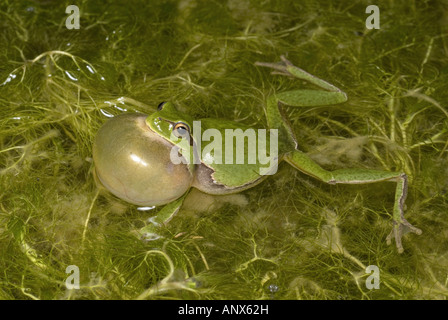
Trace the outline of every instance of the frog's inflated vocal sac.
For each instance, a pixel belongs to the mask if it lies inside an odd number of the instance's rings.
[[[193,187],[210,194],[225,194],[238,192],[254,186],[268,176],[260,173],[267,164],[258,162],[247,164],[232,164],[213,161],[218,153],[213,151],[208,144],[212,141],[195,141],[196,134],[192,130],[193,118],[178,111],[171,102],[160,103],[157,111],[150,115],[128,113],[113,118],[104,124],[96,136],[93,148],[93,156],[96,175],[101,184],[116,196],[130,203],[147,206],[165,205],[154,220],[155,223],[167,223],[180,207],[189,189]],[[269,130],[276,132],[277,153],[270,158],[277,163],[283,160],[302,172],[330,184],[362,184],[389,181],[396,183],[395,203],[393,210],[393,229],[387,238],[388,243],[394,237],[399,252],[403,251],[401,240],[404,227],[419,235],[421,230],[411,225],[404,217],[404,204],[407,192],[407,177],[405,173],[362,169],[344,169],[329,171],[322,168],[299,150],[295,136],[282,110],[283,105],[294,107],[304,107],[339,104],[347,100],[346,94],[336,87],[316,77],[297,67],[283,57],[281,63],[256,63],[256,65],[272,68],[276,73],[305,80],[319,87],[320,90],[302,89],[275,94],[267,99],[266,113]],[[240,129],[245,130],[249,128],[239,123],[220,119],[200,119],[202,132],[211,128],[224,136],[225,129]],[[174,162],[172,156],[173,146],[179,155],[190,159],[179,164]],[[153,233],[155,225],[149,225],[141,231],[149,235]],[[270,135],[266,135],[268,144]]]

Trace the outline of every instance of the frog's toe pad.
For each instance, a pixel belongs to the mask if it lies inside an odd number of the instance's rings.
[[[141,240],[146,241],[144,242],[154,241],[159,239],[163,237],[162,236],[156,233],[150,232],[146,232],[141,235]]]
[[[388,245],[390,245],[392,241],[392,238],[395,238],[396,246],[399,253],[402,253],[404,250],[402,244],[402,236],[407,233],[411,232],[416,234],[418,235],[422,234],[422,230],[418,228],[415,227],[411,224],[405,219],[403,219],[401,223],[394,222],[394,225],[392,230],[386,239]]]
[[[415,227],[411,224],[405,219],[403,219],[403,225],[407,227],[407,229],[406,227],[407,232],[411,232],[417,234],[417,235],[421,235],[422,234],[422,230],[416,227]]]

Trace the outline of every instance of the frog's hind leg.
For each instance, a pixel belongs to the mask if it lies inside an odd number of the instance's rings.
[[[294,65],[289,61],[282,54],[281,59],[282,61],[278,63],[255,62],[255,65],[260,66],[266,67],[276,70],[271,73],[274,74],[289,76],[299,79],[305,80],[327,91],[332,92],[338,92],[342,94],[346,101],[346,95],[340,89],[324,80],[317,77]]]
[[[412,233],[420,234],[423,232],[409,223],[404,217],[404,204],[407,194],[407,177],[405,173],[393,172],[365,169],[341,169],[332,171],[328,171],[322,168],[304,153],[297,150],[294,150],[285,155],[285,160],[297,169],[324,182],[331,184],[364,184],[390,181],[397,183],[396,188],[393,215],[394,226],[392,232],[388,235],[387,240],[389,245],[392,238],[395,238],[396,245],[399,253],[403,252],[403,248],[401,240],[403,233],[403,227],[407,227]]]
[[[279,144],[279,151],[283,152],[297,148],[297,143],[293,132],[288,121],[284,115],[282,105],[286,105],[294,107],[306,107],[330,105],[342,103],[348,100],[345,93],[333,85],[312,75],[305,71],[295,66],[282,55],[282,63],[270,63],[256,62],[255,64],[259,66],[268,67],[274,69],[273,73],[283,75],[290,76],[299,79],[305,80],[319,87],[319,90],[307,89],[299,89],[276,94],[268,98],[266,111],[268,124],[270,129],[276,129],[280,131],[278,135],[282,140]]]
[[[282,63],[263,63],[257,62],[256,65],[267,67],[274,69],[273,73],[290,76],[307,81],[319,87],[321,90],[301,89],[276,94],[267,100],[267,118],[270,129],[277,129],[279,140],[279,153],[284,154],[284,159],[297,169],[324,182],[331,184],[363,184],[389,181],[397,183],[393,214],[394,226],[392,232],[387,238],[388,244],[394,236],[399,253],[403,251],[401,240],[404,225],[416,234],[420,234],[421,230],[411,225],[404,217],[404,203],[407,192],[407,176],[403,173],[361,169],[344,169],[332,171],[328,171],[322,168],[304,153],[298,150],[296,139],[287,119],[283,114],[282,104],[294,107],[305,107],[331,105],[345,102],[347,98],[346,94],[333,85],[308,73],[294,65],[282,56]]]

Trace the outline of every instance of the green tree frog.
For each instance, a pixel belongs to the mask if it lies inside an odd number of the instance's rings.
[[[339,104],[347,100],[346,94],[333,85],[308,73],[294,65],[282,56],[280,63],[265,63],[257,62],[256,65],[273,69],[275,73],[308,81],[320,89],[301,89],[275,94],[267,99],[266,115],[270,135],[263,131],[255,132],[259,139],[264,132],[266,139],[265,144],[257,144],[271,162],[268,167],[260,157],[251,162],[239,163],[223,161],[222,150],[226,153],[231,152],[231,160],[242,152],[247,156],[252,143],[245,139],[243,150],[235,144],[224,145],[229,141],[217,140],[219,136],[227,138],[226,133],[230,130],[248,132],[250,128],[237,122],[218,119],[199,119],[200,127],[195,129],[193,118],[177,110],[172,102],[163,102],[153,114],[128,113],[117,116],[108,121],[100,128],[94,141],[93,156],[97,180],[107,189],[118,197],[130,203],[142,206],[154,206],[165,205],[149,225],[141,229],[141,234],[149,238],[154,235],[159,225],[166,224],[180,208],[190,188],[194,187],[205,193],[221,195],[243,191],[259,183],[272,173],[278,163],[285,161],[301,172],[329,184],[363,184],[389,181],[396,183],[395,198],[393,212],[393,229],[386,239],[389,244],[394,237],[399,252],[403,252],[402,237],[404,227],[417,234],[421,234],[421,230],[410,224],[404,217],[404,205],[407,193],[408,181],[405,173],[363,169],[342,169],[331,171],[325,170],[304,153],[299,150],[297,140],[283,112],[283,106],[304,107]],[[212,143],[214,147],[223,145],[221,151],[216,148],[211,148]],[[206,132],[214,133],[212,138]],[[172,161],[177,158],[185,161]]]

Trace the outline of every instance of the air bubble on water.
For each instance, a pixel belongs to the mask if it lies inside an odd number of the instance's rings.
[[[91,66],[90,65],[86,65],[86,67],[93,75],[95,72]]]
[[[10,74],[9,74],[5,81],[0,85],[2,86],[6,84],[12,80],[16,78],[16,75],[12,73]]]
[[[151,210],[155,208],[155,206],[150,206],[146,207],[138,207],[137,210],[142,211],[147,211]]]
[[[278,287],[278,286],[274,284],[270,284],[272,285],[268,285],[270,286],[268,287],[270,292],[273,293],[277,292],[279,288]]]
[[[66,70],[65,73],[70,79],[74,81],[78,81],[78,79],[71,74],[71,73]]]
[[[115,116],[114,115],[109,113],[106,111],[102,109],[100,109],[100,112],[107,117],[111,118]]]

